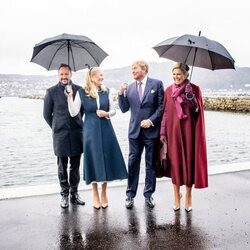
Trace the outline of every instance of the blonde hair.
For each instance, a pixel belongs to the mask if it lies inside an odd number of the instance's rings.
[[[148,74],[149,67],[148,63],[146,61],[142,60],[136,60],[138,61],[134,61],[132,64],[132,68],[134,65],[138,65],[141,69],[146,71]]]
[[[92,79],[96,74],[101,72],[101,69],[98,67],[93,67],[91,68],[90,68],[86,75],[86,78],[84,88],[87,95],[93,98],[97,98],[98,93],[97,92],[97,88],[96,84]],[[100,89],[102,92],[106,92],[107,90],[105,86],[101,85],[100,88]]]
[[[177,63],[173,66],[172,71],[172,72],[176,69],[180,69],[182,72],[186,77],[186,79],[189,75],[188,70],[189,72],[189,66],[183,63]]]

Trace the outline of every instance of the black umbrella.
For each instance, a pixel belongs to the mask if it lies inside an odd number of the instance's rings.
[[[170,38],[160,43],[153,47],[156,51],[160,57],[166,58],[178,62],[184,63],[190,66],[195,66],[212,70],[223,69],[234,69],[234,60],[224,46],[217,42],[209,39],[203,36],[200,36],[201,32],[199,32],[199,36],[190,35],[188,34],[177,37]],[[192,70],[191,73],[192,76]]]
[[[43,41],[35,45],[32,56],[31,61],[38,64],[42,66],[48,70],[57,70],[62,63],[69,65],[73,71],[83,69],[89,66],[99,66],[104,59],[109,55],[104,51],[90,39],[85,36],[74,35],[68,34],[63,33],[63,34],[43,40]]]

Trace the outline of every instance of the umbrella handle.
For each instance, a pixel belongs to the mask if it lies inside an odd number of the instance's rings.
[[[189,92],[192,91],[192,88],[190,84],[190,81],[189,81],[186,86],[185,89],[185,96],[188,101],[192,101],[194,99],[195,95],[193,92]]]
[[[186,99],[190,101],[194,99],[195,95],[194,93],[191,95],[187,93],[186,92],[185,98],[186,96]]]

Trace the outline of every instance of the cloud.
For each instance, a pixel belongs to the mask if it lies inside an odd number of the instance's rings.
[[[1,42],[0,51],[1,59],[0,63],[1,73],[44,73],[42,67],[29,63],[34,45],[46,38],[64,33],[68,33],[88,36],[111,55],[103,61],[102,66],[106,68],[118,67],[128,65],[136,58],[141,58],[152,61],[160,60],[156,54],[151,48],[156,44],[168,38],[187,33],[197,35],[200,29],[203,35],[211,39],[216,40],[223,44],[233,56],[237,66],[249,66],[247,51],[248,50],[249,32],[247,32],[247,25],[250,21],[250,17],[247,12],[247,8],[241,8],[246,5],[244,0],[233,1],[235,0],[222,1],[212,0],[208,2],[204,2],[197,0],[179,0],[178,2],[162,0],[147,1],[141,0],[118,0],[74,0],[70,1],[62,0],[39,0],[35,1],[29,0],[6,0],[0,2],[0,23]]]

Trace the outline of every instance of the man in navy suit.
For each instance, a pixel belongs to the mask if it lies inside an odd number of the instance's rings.
[[[126,84],[121,84],[119,91],[119,104],[120,108],[123,113],[130,110],[131,114],[128,133],[129,137],[128,181],[126,193],[127,196],[126,201],[126,208],[131,209],[134,204],[134,197],[136,196],[139,178],[141,157],[144,147],[145,149],[146,168],[145,175],[144,195],[146,204],[151,208],[153,208],[155,204],[152,195],[154,193],[156,184],[155,161],[155,153],[157,142],[159,135],[163,106],[164,89],[162,81],[150,78],[147,76],[148,70],[148,64],[144,61],[137,61],[132,64],[132,72],[135,82],[128,85]]]

